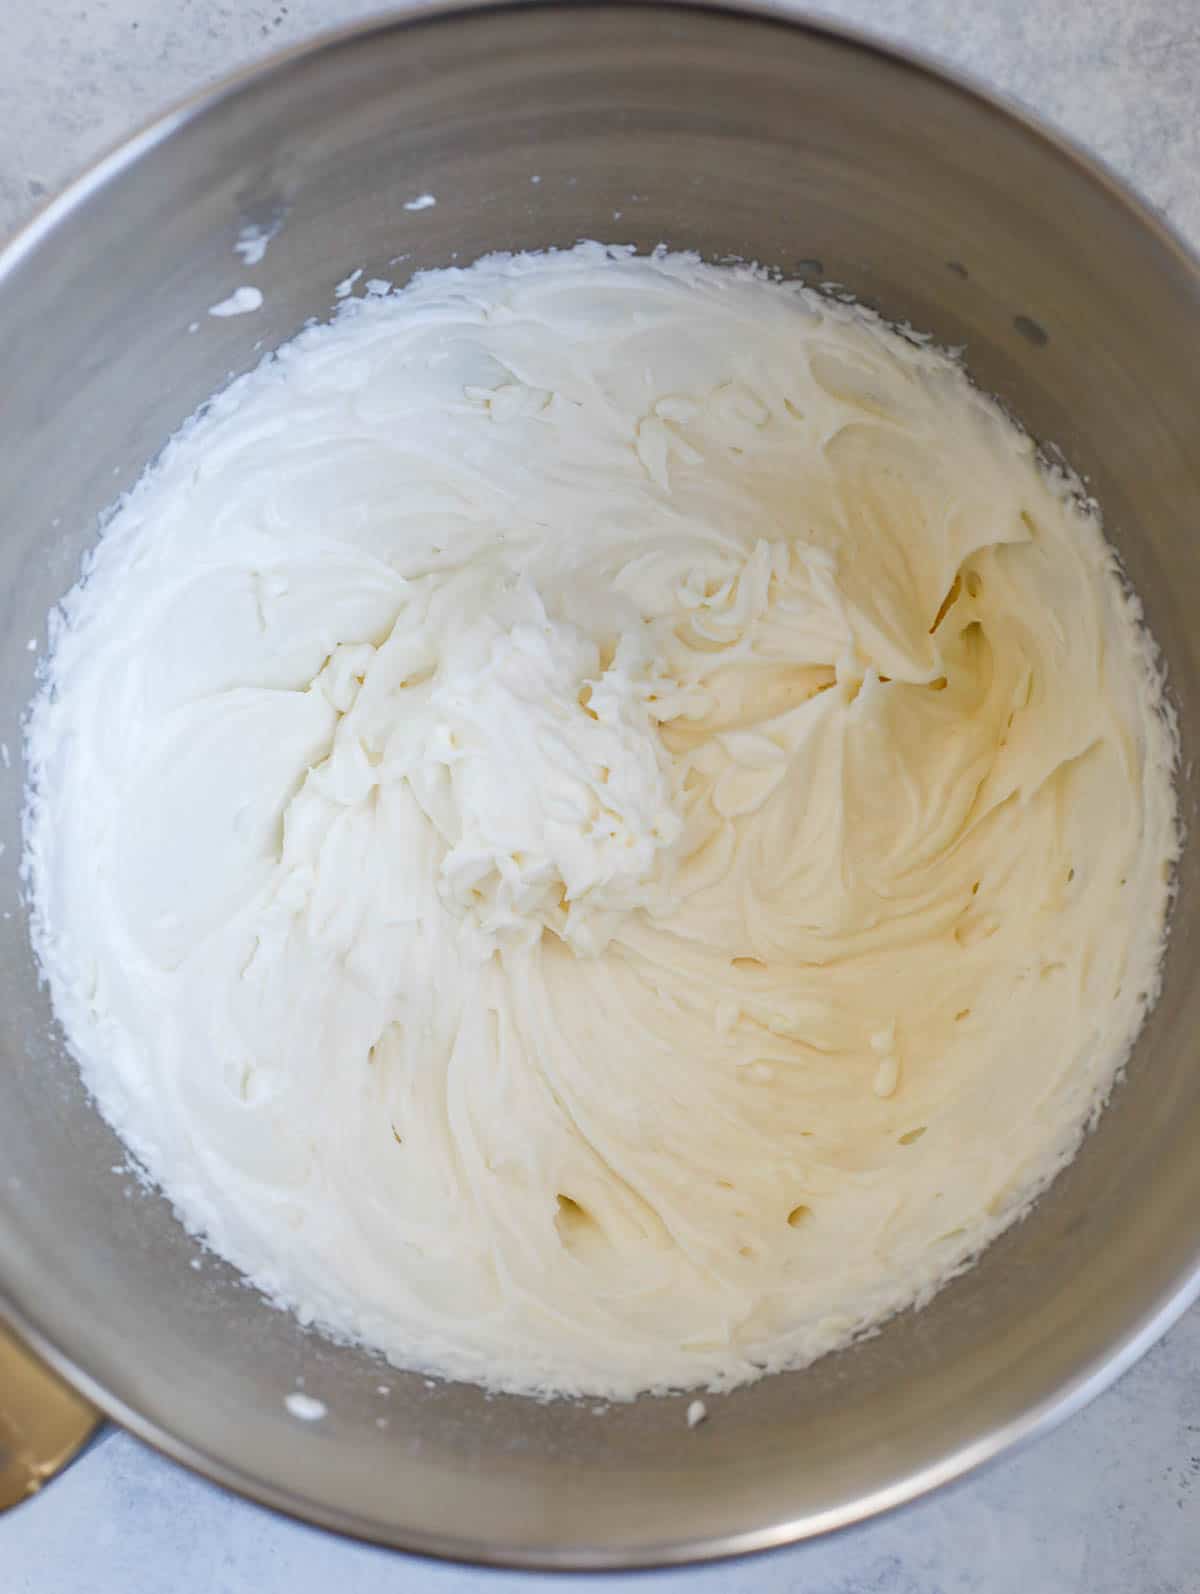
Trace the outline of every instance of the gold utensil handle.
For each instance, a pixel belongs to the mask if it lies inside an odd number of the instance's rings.
[[[38,1491],[78,1454],[102,1421],[100,1412],[37,1359],[0,1320],[0,1512],[17,1504]]]

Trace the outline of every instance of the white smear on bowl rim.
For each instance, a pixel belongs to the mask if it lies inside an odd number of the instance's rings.
[[[233,294],[226,299],[209,307],[208,314],[215,317],[231,317],[256,311],[262,306],[264,299],[262,292],[254,287],[244,285],[237,288]]]
[[[280,225],[265,228],[257,224],[251,223],[242,227],[234,244],[234,252],[239,255],[245,265],[251,267],[258,265],[263,259],[269,244],[277,234]]]
[[[323,1402],[299,1391],[288,1394],[283,1402],[292,1416],[307,1422],[318,1421],[327,1415],[327,1407]]]

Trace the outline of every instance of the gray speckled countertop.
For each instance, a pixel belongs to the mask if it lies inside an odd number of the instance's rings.
[[[666,1594],[1196,1594],[1200,1589],[1200,1305],[1119,1384],[1061,1429],[984,1473],[897,1514],[821,1543],[730,1566],[621,1579],[620,1587]],[[421,1590],[436,1594],[513,1594],[534,1585],[529,1577],[444,1568],[350,1544],[272,1516],[193,1478],[122,1434],[111,1434],[39,1499],[0,1520],[0,1594],[364,1594]],[[1200,6],[1190,0],[841,0],[818,10],[938,55],[1022,100],[1105,158],[1200,248]],[[359,0],[0,0],[0,238],[93,155],[176,98],[269,50],[380,9]],[[580,1586],[606,1594],[617,1579],[536,1579],[540,1587]]]

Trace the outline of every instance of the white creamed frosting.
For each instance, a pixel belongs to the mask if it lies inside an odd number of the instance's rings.
[[[1176,833],[1172,731],[1150,645],[1095,519],[949,358],[857,310],[743,270],[588,246],[421,275],[399,295],[348,302],[333,325],[309,329],[190,421],[119,509],[63,613],[30,736],[29,858],[37,944],[66,1033],[100,1106],[188,1223],[275,1299],[405,1365],[512,1389],[626,1396],[650,1387],[726,1385],[816,1357],[931,1293],[1021,1213],[1067,1159],[1112,1085],[1156,990]]]

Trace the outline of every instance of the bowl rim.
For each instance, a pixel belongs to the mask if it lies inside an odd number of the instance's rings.
[[[708,1537],[668,1540],[631,1552],[614,1546],[497,1547],[466,1535],[388,1530],[371,1518],[329,1507],[269,1481],[184,1440],[113,1393],[55,1344],[34,1308],[19,1301],[9,1282],[0,1277],[0,1316],[43,1361],[113,1421],[162,1456],[247,1500],[346,1538],[436,1561],[529,1571],[618,1571],[679,1567],[760,1554],[852,1527],[894,1510],[958,1480],[1056,1427],[1113,1384],[1200,1298],[1200,1249],[1189,1266],[1147,1303],[1126,1333],[1078,1367],[1053,1393],[1033,1402],[1007,1421],[883,1486],[836,1507]],[[1021,103],[929,52],[889,41],[873,31],[810,13],[785,0],[398,0],[394,7],[360,21],[320,30],[297,43],[271,52],[174,102],[101,153],[0,243],[0,292],[8,279],[91,199],[177,132],[238,97],[322,54],[414,29],[451,24],[480,13],[650,10],[665,13],[698,13],[769,24],[878,58],[989,110],[1107,196],[1191,277],[1200,297],[1200,260],[1179,232],[1101,158]]]

